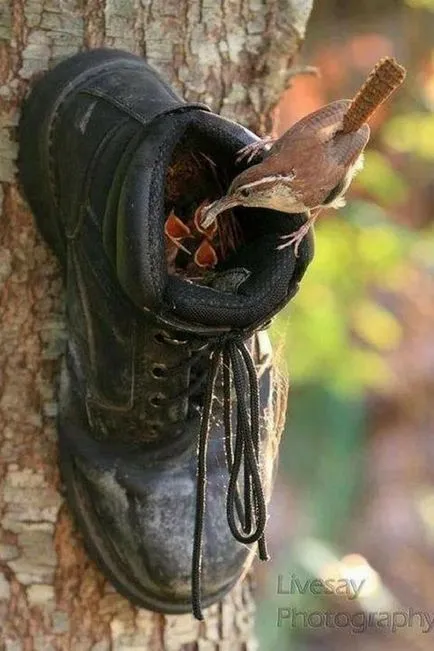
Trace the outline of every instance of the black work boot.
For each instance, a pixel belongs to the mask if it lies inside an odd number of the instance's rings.
[[[279,237],[288,231],[288,216],[274,211],[237,209],[234,213],[242,235],[240,243],[201,285],[167,268],[164,224],[171,209],[180,215],[221,194],[243,167],[235,163],[237,152],[257,138],[242,127],[212,113],[204,105],[184,103],[141,58],[117,50],[96,50],[67,59],[38,81],[25,105],[20,126],[20,178],[40,230],[63,266],[66,290],[68,342],[61,378],[58,427],[61,467],[69,501],[90,554],[117,589],[137,605],[166,613],[194,612],[200,619],[202,607],[221,599],[249,568],[257,541],[261,558],[266,558],[264,535],[268,502],[282,420],[267,334],[262,330],[273,316],[293,297],[313,252],[311,238],[302,243],[297,259],[291,247],[278,251]],[[306,215],[297,215],[291,222],[296,231]]]

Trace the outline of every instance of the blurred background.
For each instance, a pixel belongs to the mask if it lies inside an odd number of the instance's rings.
[[[291,385],[286,426],[281,447],[278,485],[273,499],[268,530],[273,563],[257,565],[258,631],[260,651],[421,650],[434,649],[434,384],[434,0],[317,0],[299,64],[318,67],[320,76],[298,75],[275,112],[275,130],[280,134],[303,115],[332,100],[351,97],[379,58],[393,54],[408,70],[407,82],[371,120],[372,136],[366,154],[365,167],[351,187],[345,209],[322,214],[316,229],[316,256],[304,280],[301,292],[275,323],[272,334],[289,371]],[[321,595],[314,578],[325,580],[342,594]],[[363,581],[358,598],[344,590],[351,579],[357,587]]]

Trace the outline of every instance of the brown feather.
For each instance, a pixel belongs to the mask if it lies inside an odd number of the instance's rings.
[[[295,197],[301,201],[308,209],[321,205],[326,197],[343,178],[351,165],[355,163],[369,138],[369,127],[365,124],[354,134],[342,134],[343,117],[351,104],[350,100],[340,100],[330,104],[307,116],[291,127],[273,146],[264,160],[260,163],[249,168],[236,177],[231,187],[231,193],[245,185],[269,177],[287,177],[292,174],[291,180],[285,181],[291,188]]]

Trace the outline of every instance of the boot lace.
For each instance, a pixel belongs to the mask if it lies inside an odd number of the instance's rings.
[[[177,366],[170,368],[172,372],[193,364],[201,358],[207,358],[207,369],[184,391],[164,401],[173,402],[182,396],[198,394],[206,383],[203,404],[203,411],[198,439],[195,520],[192,559],[192,610],[195,617],[202,621],[201,588],[204,518],[206,509],[207,459],[208,436],[211,420],[215,386],[220,366],[222,367],[223,419],[224,424],[226,460],[229,476],[226,505],[227,521],[232,534],[236,540],[243,544],[258,543],[258,555],[261,560],[269,560],[264,534],[267,517],[267,509],[259,469],[259,389],[257,373],[252,357],[245,343],[245,336],[240,333],[230,333],[206,342],[194,350],[192,356]],[[236,431],[233,437],[231,396],[233,383],[236,400]],[[243,490],[238,489],[242,474]],[[167,343],[174,341],[167,335]]]

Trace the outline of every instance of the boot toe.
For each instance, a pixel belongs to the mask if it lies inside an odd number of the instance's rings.
[[[101,454],[97,464],[63,449],[62,456],[63,476],[67,486],[68,500],[82,531],[88,552],[121,594],[139,606],[166,613],[179,614],[191,611],[191,575],[192,543],[194,535],[195,483],[195,467],[188,457],[175,465],[156,464],[155,468],[144,468],[128,459],[101,463]],[[207,509],[204,533],[204,549],[201,585],[203,606],[206,607],[222,599],[245,573],[252,561],[255,550],[235,541],[227,527],[226,514],[225,487],[221,485],[223,472],[209,476],[207,492]]]

